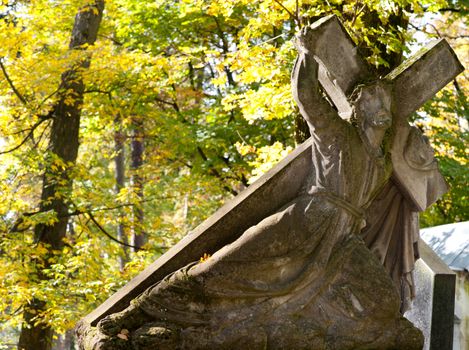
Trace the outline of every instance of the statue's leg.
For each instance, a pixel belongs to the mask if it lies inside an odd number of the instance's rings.
[[[244,320],[247,312],[252,314],[265,313],[269,306],[264,302],[269,296],[290,294],[300,284],[304,284],[304,278],[314,279],[320,267],[330,254],[330,250],[338,238],[331,230],[336,226],[337,209],[319,198],[304,195],[296,199],[275,213],[244,232],[240,238],[216,252],[211,258],[204,262],[182,268],[145,291],[124,311],[108,316],[98,323],[99,332],[113,337],[125,329],[129,330],[133,337],[134,332],[145,344],[168,334],[166,330],[175,328],[184,329],[194,327],[199,330],[205,327],[219,328],[220,324],[214,322],[216,314],[224,314],[224,310],[231,311],[235,319]],[[224,344],[237,339],[236,332],[220,343]],[[156,322],[162,325],[146,330],[144,325]],[[309,262],[313,257],[320,261],[313,268]],[[236,322],[222,317],[219,322]],[[316,251],[320,244],[321,252]],[[309,267],[309,272],[303,273]],[[200,341],[199,337],[194,340]]]
[[[104,334],[112,336],[118,334],[124,329],[131,330],[139,327],[145,323],[151,321],[150,317],[146,315],[136,303],[131,303],[131,305],[122,311],[114,314],[109,315],[104,318],[98,322],[98,330]]]

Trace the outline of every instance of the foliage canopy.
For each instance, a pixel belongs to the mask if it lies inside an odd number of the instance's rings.
[[[447,36],[467,67],[467,8],[463,3],[440,0],[357,1],[229,0],[116,0],[107,3],[96,44],[76,51],[69,50],[68,43],[75,15],[90,1],[12,0],[0,2],[0,196],[0,332],[20,326],[23,307],[35,297],[48,302],[36,320],[49,323],[58,334],[71,329],[78,320],[215,210],[227,198],[236,194],[280,159],[305,137],[290,91],[290,73],[295,56],[292,38],[299,28],[326,14],[335,13],[343,20],[353,38],[372,64],[383,74],[398,64],[403,53],[408,54],[418,33],[425,33],[420,41],[436,36]],[[467,202],[468,80],[463,74],[415,115],[415,122],[429,137],[436,149],[442,171],[452,187],[451,192],[421,216],[423,226],[468,220]],[[81,116],[79,153],[77,163],[68,163],[50,151],[51,118],[46,118],[61,95],[61,76],[86,52],[91,58],[91,67],[78,71],[86,84]],[[69,219],[65,247],[50,254],[50,248],[34,240],[34,226],[55,224],[59,218],[54,210],[40,211],[41,186],[45,171],[54,180],[58,190],[55,195],[66,199],[69,206]],[[133,253],[123,269],[119,269],[119,259],[126,255],[117,233],[120,224],[127,236],[136,226],[149,237],[143,250]],[[131,140],[140,140],[145,146],[142,166],[131,167]],[[116,193],[115,158],[125,154],[126,180]],[[68,188],[59,174],[67,170],[73,180],[73,190]],[[131,181],[136,172],[142,181],[141,189]],[[142,210],[144,220],[135,217],[135,208]],[[68,93],[66,103],[74,104],[76,97]],[[115,148],[119,140],[124,148]],[[47,278],[34,278],[43,273]]]

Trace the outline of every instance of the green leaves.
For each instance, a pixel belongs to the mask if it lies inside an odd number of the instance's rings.
[[[117,0],[106,3],[106,11],[97,42],[85,51],[93,57],[90,68],[78,71],[86,87],[80,124],[80,147],[77,164],[71,165],[48,151],[52,109],[65,87],[60,86],[61,73],[85,57],[83,50],[68,51],[68,44],[74,17],[79,7],[88,2],[39,0],[11,10],[8,19],[0,18],[0,55],[6,71],[17,92],[13,90],[4,73],[0,75],[0,153],[19,146],[14,151],[0,155],[0,263],[0,328],[16,327],[21,321],[21,309],[35,296],[47,301],[46,309],[37,319],[43,318],[59,332],[67,329],[217,209],[226,199],[242,190],[294,148],[295,120],[298,116],[290,92],[290,72],[296,55],[292,40],[298,27],[314,22],[319,16],[334,13],[340,16],[350,34],[371,63],[383,74],[398,63],[412,36],[406,29],[410,16],[420,16],[450,5],[443,1],[341,1],[211,0],[183,1]],[[468,219],[463,207],[467,201],[467,123],[467,80],[459,78],[459,89],[448,89],[424,107],[417,124],[426,131],[437,150],[442,170],[452,184],[452,191],[423,215],[423,224],[428,225]],[[65,215],[70,218],[63,253],[49,256],[44,246],[34,244],[34,226],[52,224]],[[124,257],[122,246],[102,231],[117,239],[119,226],[123,228],[125,240],[136,224],[134,208],[143,210],[145,220],[138,227],[150,237],[145,250],[130,254],[130,261],[121,269],[118,262]],[[39,211],[41,181],[45,170],[57,192],[47,200],[67,198],[70,211],[59,214],[52,210]],[[137,171],[130,169],[130,144],[135,131],[135,120],[140,120],[144,147],[143,165]],[[125,181],[116,192],[115,156],[124,155]],[[130,179],[137,174],[142,180],[142,197]],[[456,23],[447,36],[457,37],[457,18],[449,17],[444,21]],[[71,190],[64,181],[63,172],[75,183]],[[66,102],[71,106],[79,100],[70,93]],[[123,143],[123,149],[116,150],[116,136]],[[47,275],[46,281],[34,278],[39,272]],[[461,45],[460,54],[467,57],[467,46]]]

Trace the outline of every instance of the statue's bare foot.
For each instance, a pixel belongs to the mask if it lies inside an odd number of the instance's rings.
[[[149,321],[149,317],[136,305],[130,305],[129,307],[120,312],[113,314],[107,316],[98,322],[97,326],[100,332],[106,335],[113,336],[118,334],[124,329],[129,330],[137,328]]]

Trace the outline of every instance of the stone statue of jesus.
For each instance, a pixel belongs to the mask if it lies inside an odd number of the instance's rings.
[[[293,95],[311,130],[314,169],[297,197],[243,233],[237,240],[214,253],[208,260],[191,264],[170,275],[144,292],[125,310],[102,319],[92,337],[92,349],[360,349],[423,349],[423,336],[400,313],[401,304],[398,291],[379,260],[365,245],[361,237],[368,220],[383,216],[375,201],[388,193],[393,169],[391,150],[393,115],[392,87],[386,80],[376,80],[355,86],[349,97],[353,113],[352,118],[344,120],[324,96],[319,86],[318,75],[320,60],[306,43],[311,37],[312,28],[305,28],[297,39],[298,56],[292,75]],[[372,228],[367,237],[376,237]]]

